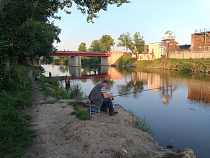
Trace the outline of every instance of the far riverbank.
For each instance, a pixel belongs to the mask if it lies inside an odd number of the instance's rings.
[[[181,73],[204,73],[209,74],[210,72],[210,59],[168,59],[164,59],[146,60],[136,61],[131,58],[131,54],[126,54],[119,58],[113,66],[126,66],[133,67],[144,70],[155,69],[170,70],[177,71]]]

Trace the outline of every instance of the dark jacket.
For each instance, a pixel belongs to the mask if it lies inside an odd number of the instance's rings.
[[[104,97],[101,91],[101,88],[104,86],[102,85],[104,84],[100,83],[96,85],[91,91],[88,97],[93,103],[94,104],[98,106],[101,106],[103,102]]]

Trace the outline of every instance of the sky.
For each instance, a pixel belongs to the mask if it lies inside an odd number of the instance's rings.
[[[62,11],[57,12],[60,17],[61,15],[61,20],[50,20],[57,26],[61,29],[61,33],[59,37],[62,41],[58,44],[53,44],[57,49],[63,51],[63,50],[70,51],[77,51],[79,46],[81,42],[85,42],[88,50],[93,40],[98,40],[104,35],[110,35],[114,39],[115,45],[112,51],[123,51],[126,49],[122,47],[117,47],[118,42],[119,43],[118,39],[121,34],[128,32],[132,35],[137,32],[140,32],[141,36],[143,36],[146,44],[152,43],[161,42],[161,37],[164,37],[166,31],[171,30],[175,36],[175,40],[181,45],[187,44],[191,44],[191,34],[195,33],[195,29],[210,29],[210,17],[209,19],[210,11],[210,0],[142,0],[129,0],[132,2],[129,4],[123,4],[120,8],[115,5],[109,5],[107,11],[101,10],[99,14],[98,13],[99,18],[94,19],[94,23],[88,23],[86,19],[87,15],[83,15],[80,11],[76,9],[76,4],[71,8],[72,14],[68,15]]]

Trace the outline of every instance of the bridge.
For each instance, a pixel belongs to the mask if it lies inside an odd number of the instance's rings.
[[[111,53],[107,53],[93,52],[87,52],[73,51],[60,51],[53,53],[52,57],[53,56],[80,56],[95,57],[110,57],[111,55]]]
[[[115,63],[117,59],[121,57],[123,54],[123,52],[121,51],[115,51],[108,53],[91,52],[87,52],[71,51],[60,51],[52,53],[52,56],[69,56],[68,60],[69,66],[79,66],[80,68],[81,64],[81,58],[82,56],[93,57],[101,57],[101,65],[110,65]]]

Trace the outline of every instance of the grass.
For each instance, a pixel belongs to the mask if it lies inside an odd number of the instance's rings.
[[[138,128],[143,131],[149,133],[153,138],[154,136],[154,132],[152,132],[150,127],[146,121],[145,116],[142,120],[142,118],[139,118],[139,120],[137,124],[136,123],[137,128]]]
[[[78,118],[80,120],[89,120],[90,118],[89,112],[86,110],[80,110],[78,106],[79,106],[80,103],[78,102],[73,102],[69,104],[74,106],[73,107],[75,111],[71,113],[71,115],[75,115],[77,119]]]
[[[113,66],[118,65],[118,66],[129,65],[133,64],[135,61],[136,60],[132,60],[132,54],[124,54],[123,56],[119,58]]]
[[[32,142],[33,138],[35,135],[33,131],[29,128],[29,124],[31,117],[28,115],[20,115],[19,112],[19,108],[17,104],[18,100],[19,101],[23,102],[24,106],[28,107],[31,106],[30,101],[31,90],[30,87],[30,82],[27,77],[28,70],[26,66],[21,65],[17,65],[13,67],[12,68],[9,76],[5,75],[4,77],[8,79],[6,84],[2,87],[2,91],[0,91],[0,124],[1,128],[0,133],[0,154],[2,158],[13,158],[20,157],[22,156],[24,152],[24,148],[28,147]]]

